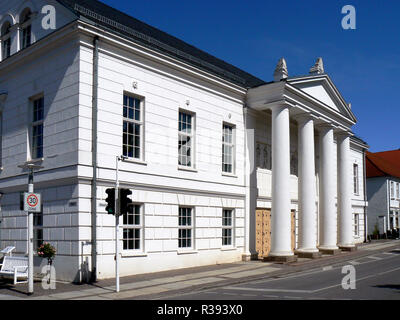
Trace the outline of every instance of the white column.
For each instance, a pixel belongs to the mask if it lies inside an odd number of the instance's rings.
[[[352,175],[350,157],[350,137],[345,134],[339,134],[337,138],[338,164],[338,188],[337,192],[338,196],[338,245],[342,248],[349,248],[354,247],[353,226],[353,219],[351,199],[351,179]]]
[[[245,211],[245,242],[244,251],[242,255],[242,260],[247,261],[251,259],[251,254],[256,252],[255,247],[256,242],[255,235],[255,215],[257,199],[257,190],[255,158],[255,124],[254,117],[250,114],[248,108],[244,108],[244,116],[246,129],[245,134],[245,168],[246,172],[245,179],[246,190]]]
[[[320,126],[320,203],[319,207],[320,211],[319,227],[320,233],[319,249],[326,250],[334,250],[338,249],[337,244],[337,213],[335,203],[335,197],[336,193],[335,186],[335,173],[336,169],[334,161],[334,144],[333,127],[328,125]]]
[[[315,156],[314,135],[314,122],[310,115],[303,115],[298,118],[298,143],[299,147],[298,151],[299,157],[299,224],[299,241],[298,252],[318,252],[317,245],[317,221],[316,198]]]
[[[283,105],[272,107],[272,201],[271,224],[271,246],[270,257],[277,257],[293,256],[291,245],[291,222],[290,199],[290,135],[289,110],[287,106]]]

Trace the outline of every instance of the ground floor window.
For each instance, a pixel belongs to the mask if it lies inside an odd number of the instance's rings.
[[[223,210],[222,221],[222,245],[225,246],[232,246],[233,244],[233,217],[234,213],[233,210],[229,209],[225,209]]]
[[[192,248],[193,246],[193,208],[180,207],[179,210],[179,218],[178,241],[178,247],[181,248]]]
[[[135,204],[128,207],[128,212],[123,215],[123,250],[135,250],[139,251],[143,250],[142,236],[143,232],[142,213],[142,205],[138,204]]]
[[[355,236],[359,236],[359,214],[354,214],[354,234]]]
[[[40,247],[43,243],[43,214],[41,213],[34,213],[33,220],[33,225],[34,229],[33,231],[34,247],[35,252],[39,246]]]

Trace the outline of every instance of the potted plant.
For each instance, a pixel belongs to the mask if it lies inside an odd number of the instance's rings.
[[[38,247],[37,252],[38,256],[43,258],[47,258],[48,260],[48,264],[51,265],[56,253],[56,249],[49,243],[45,242],[40,246]]]
[[[49,243],[45,242],[43,244],[38,247],[37,252],[38,256],[42,258],[47,258],[48,264],[48,272],[51,276],[51,272],[50,271],[52,263],[56,253],[56,249]],[[50,277],[49,275],[48,283],[50,283]]]

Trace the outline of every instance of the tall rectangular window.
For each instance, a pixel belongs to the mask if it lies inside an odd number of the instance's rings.
[[[178,241],[178,247],[181,248],[193,248],[193,208],[181,207],[179,209],[179,218]]]
[[[42,97],[33,101],[33,113],[32,130],[31,159],[43,158],[43,134],[44,112],[44,98]]]
[[[354,234],[355,236],[359,236],[359,214],[354,214]]]
[[[7,38],[9,39],[3,40],[3,50],[2,55],[3,59],[4,59],[8,58],[11,54],[11,38]]]
[[[1,31],[2,49],[2,58],[3,60],[9,57],[11,52],[11,34],[10,29],[11,31],[11,25],[9,22],[5,22],[1,27]]]
[[[400,199],[400,183],[397,183],[397,199]]]
[[[392,180],[390,183],[390,195],[391,199],[394,199],[395,198],[394,183]]]
[[[34,231],[33,235],[34,241],[34,250],[37,250],[38,247],[43,244],[43,214],[42,212],[40,213],[34,213],[33,218],[33,223]]]
[[[359,181],[358,166],[357,164],[353,164],[353,173],[354,189],[354,194],[358,195],[359,193]]]
[[[123,215],[123,250],[135,250],[139,251],[143,250],[142,237],[143,232],[142,213],[142,206],[138,204],[130,206],[127,213]]]
[[[144,117],[143,110],[143,100],[133,96],[124,95],[123,108],[123,155],[130,158],[141,159],[143,154],[143,122]]]
[[[222,222],[222,245],[225,246],[232,246],[233,244],[233,210],[228,210],[224,209],[223,211]]]
[[[235,153],[234,140],[234,129],[233,125],[223,124],[222,147],[222,171],[226,173],[234,173],[234,157]]]
[[[188,113],[180,110],[179,115],[179,123],[178,127],[179,132],[178,141],[178,164],[181,166],[190,167],[194,167],[194,144],[193,140],[194,128],[194,115]]]
[[[30,46],[31,44],[31,26],[29,23],[29,25],[22,29],[22,49],[24,49]]]

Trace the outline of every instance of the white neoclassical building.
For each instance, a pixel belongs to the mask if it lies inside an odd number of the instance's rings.
[[[266,82],[146,24],[94,0],[0,0],[0,74],[1,168],[0,175],[1,207],[0,246],[16,246],[15,255],[27,254],[27,213],[20,210],[20,193],[27,190],[27,172],[19,166],[26,164],[39,164],[42,168],[35,172],[35,191],[41,193],[43,201],[42,213],[34,215],[34,245],[48,240],[57,248],[57,255],[54,261],[58,279],[73,281],[114,277],[115,217],[106,213],[106,189],[115,186],[117,157],[124,156],[126,160],[118,162],[120,187],[132,189],[133,204],[129,212],[120,218],[121,275],[127,275],[238,261],[243,259],[292,260],[297,256],[317,258],[320,252],[335,254],[340,249],[351,250],[365,239],[366,211],[364,156],[368,146],[351,132],[357,118],[324,69],[322,59],[318,60],[305,76],[289,77],[285,59],[280,59],[271,82]],[[51,11],[55,14],[54,29],[44,27],[49,21]],[[44,263],[39,257],[35,257],[36,272]]]

